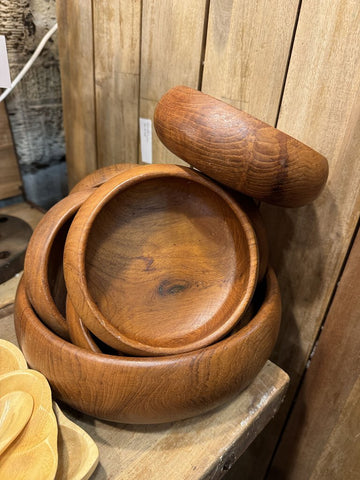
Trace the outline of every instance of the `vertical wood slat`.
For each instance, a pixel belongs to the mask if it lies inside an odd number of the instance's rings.
[[[141,0],[135,0],[131,2],[124,0],[93,0],[94,57],[95,61],[94,69],[95,75],[96,104],[97,162],[98,167],[118,163],[136,163],[138,159],[139,74],[140,66],[140,38],[141,16]]]
[[[360,233],[358,233],[348,259],[316,348],[313,358],[307,371],[295,405],[270,472],[270,479],[285,478],[293,480],[309,479],[316,480],[327,478],[334,480],[349,479],[357,479],[360,471],[360,439],[358,435],[360,428],[360,324],[359,320],[360,304],[360,285],[358,278],[360,267]]]
[[[256,1],[230,0],[212,0],[210,6],[205,58],[202,85],[202,91],[218,98],[257,117],[266,122],[274,125],[276,120],[292,37],[298,9],[299,0],[284,1],[280,0],[269,2],[265,0]]]
[[[92,8],[91,0],[82,1],[78,0],[57,0],[58,38],[62,86],[63,118],[65,131],[67,164],[68,170],[68,182],[70,187],[97,167],[96,150],[96,130],[95,115],[93,33]]]
[[[1,171],[0,180],[0,199],[4,199],[22,194],[21,189],[22,183],[19,171],[15,150],[13,143],[12,137],[5,105],[4,103],[0,103],[0,173]]]
[[[304,0],[302,5],[279,118],[278,127],[323,153],[329,159],[330,169],[328,184],[319,199],[311,205],[299,209],[285,210],[263,205],[262,210],[268,229],[273,263],[278,273],[283,302],[283,321],[278,343],[272,359],[290,374],[291,382],[285,403],[272,425],[263,432],[241,459],[237,466],[244,474],[243,478],[263,478],[294,395],[334,289],[359,216],[360,198],[360,172],[357,166],[360,147],[360,13],[360,4],[352,0],[337,0],[330,3],[325,0],[315,2]],[[260,454],[263,462],[257,462]]]
[[[140,101],[140,117],[152,119],[155,107],[158,101],[166,91],[176,85],[183,84],[197,89],[201,60],[203,31],[207,4],[206,0],[171,0],[164,2],[159,2],[155,0],[143,0],[142,22],[141,59]],[[153,128],[152,136],[153,140],[153,163],[183,163],[163,146],[158,139]]]

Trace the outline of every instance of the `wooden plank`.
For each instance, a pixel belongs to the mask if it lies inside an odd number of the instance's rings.
[[[140,117],[152,119],[156,104],[164,93],[175,85],[183,84],[197,89],[201,62],[203,31],[206,9],[206,0],[170,0],[166,2],[159,2],[155,0],[143,0],[142,19],[141,62],[140,95]],[[153,146],[152,144],[153,163],[183,163],[163,146],[158,139],[153,128],[152,130]]]
[[[210,5],[206,50],[202,84],[202,90],[255,116],[268,123],[275,125],[287,63],[298,7],[299,0],[292,0],[285,2],[281,0],[272,1],[262,0],[254,2],[249,0],[211,0]]]
[[[315,480],[324,478],[339,479],[358,478],[360,470],[360,364],[359,360],[360,344],[360,324],[359,320],[360,302],[360,285],[358,279],[360,268],[360,234],[358,234],[347,263],[318,342],[315,352],[305,376],[294,410],[288,423],[272,466],[270,478],[288,478],[293,480],[307,478]]]
[[[0,169],[1,173],[0,180],[0,199],[4,199],[22,194],[21,187],[22,189],[22,184],[17,161],[15,150],[6,110],[4,103],[0,103]]]
[[[57,5],[58,33],[62,87],[63,117],[66,142],[66,155],[68,171],[68,181],[70,188],[81,179],[97,168],[96,149],[95,98],[94,83],[93,40],[92,1],[83,2],[79,0],[58,0]]]
[[[360,172],[357,167],[360,144],[360,42],[360,4],[351,0],[337,0],[330,3],[325,0],[315,2],[303,1],[287,79],[278,127],[322,153],[329,159],[330,171],[328,184],[319,199],[311,205],[300,209],[288,210],[262,205],[262,212],[268,228],[273,264],[278,273],[284,308],[283,321],[278,343],[272,359],[289,373],[292,380],[286,402],[272,428],[267,429],[242,458],[238,466],[244,478],[262,478],[269,462],[292,400],[310,353],[333,291],[359,216],[360,204]],[[262,462],[257,461],[261,454]]]
[[[250,386],[233,401],[207,414],[188,420],[159,425],[127,425],[104,422],[76,412],[62,405],[62,409],[69,418],[90,434],[98,445],[100,456],[100,463],[91,478],[95,480],[107,478],[115,480],[134,480],[141,479],[162,480],[201,480],[213,480],[221,478],[264,426],[275,414],[284,396],[289,380],[287,374],[272,363],[268,361]],[[0,321],[0,337],[17,344],[13,322],[13,315],[9,315]]]
[[[95,66],[97,150],[98,154],[97,163],[98,167],[118,163],[137,163],[138,155],[139,95],[140,45],[141,1],[137,0],[130,2],[123,0],[118,1],[106,0],[93,0],[93,7],[94,50]]]

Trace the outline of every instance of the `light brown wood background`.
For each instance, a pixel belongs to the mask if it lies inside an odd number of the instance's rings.
[[[140,162],[138,117],[152,118],[155,105],[165,91],[175,85],[184,84],[201,89],[268,122],[321,152],[328,158],[330,167],[329,181],[322,195],[311,205],[293,210],[261,205],[268,229],[272,262],[279,276],[284,308],[281,334],[272,359],[290,374],[291,384],[285,403],[277,416],[242,457],[227,477],[258,480],[266,477],[281,433],[285,425],[320,329],[324,322],[359,219],[360,185],[359,153],[360,147],[360,3],[354,0],[290,0],[286,2],[279,0],[190,0],[115,2],[58,0],[59,39],[68,165],[71,185],[96,168],[111,163]],[[153,161],[157,163],[178,161],[159,143],[153,131]],[[286,461],[285,457],[276,456],[276,468],[287,470],[278,464]]]

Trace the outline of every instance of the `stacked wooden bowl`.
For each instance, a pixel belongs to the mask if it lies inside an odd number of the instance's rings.
[[[269,357],[277,338],[281,311],[279,291],[275,274],[268,264],[268,248],[264,226],[255,203],[245,194],[283,204],[290,204],[293,190],[293,204],[299,205],[302,191],[304,202],[310,201],[321,189],[322,178],[312,189],[305,186],[318,175],[326,177],[323,157],[296,143],[274,129],[269,133],[263,125],[235,109],[192,89],[177,87],[166,94],[157,107],[154,124],[165,145],[202,172],[175,165],[116,165],[99,170],[82,180],[68,196],[49,210],[33,233],[25,259],[24,276],[18,288],[15,310],[15,323],[19,343],[30,366],[46,375],[56,397],[82,412],[107,420],[128,423],[158,423],[182,419],[205,412],[233,398],[251,382]],[[262,181],[264,194],[258,195]],[[297,171],[299,180],[293,178]]]

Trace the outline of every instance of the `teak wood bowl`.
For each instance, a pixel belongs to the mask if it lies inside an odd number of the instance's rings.
[[[176,155],[221,183],[250,196],[269,203],[287,207],[297,207],[313,201],[320,193],[326,182],[328,174],[328,162],[323,156],[304,144],[277,129],[234,107],[199,91],[182,85],[169,90],[160,100],[154,114],[154,126],[158,136],[165,146]]]
[[[266,289],[263,302],[254,318],[241,330],[212,345],[193,352],[165,357],[121,357],[93,353],[73,345],[54,334],[43,324],[33,310],[27,298],[22,280],[19,285],[16,298],[14,315],[17,337],[25,357],[31,368],[37,369],[45,375],[52,387],[55,397],[86,414],[111,421],[126,423],[160,423],[188,418],[208,411],[234,398],[253,380],[268,358],[275,344],[280,323],[281,309],[280,295],[275,274],[270,268],[266,278]]]
[[[69,227],[76,212],[93,191],[92,189],[80,191],[66,197],[51,208],[43,217],[35,229],[29,243],[25,257],[24,272],[27,293],[33,307],[42,320],[55,332],[64,338],[68,338],[68,327],[65,316],[66,288],[63,273],[63,251]]]
[[[126,171],[103,184],[83,204],[73,221],[68,233],[64,253],[64,272],[68,293],[76,311],[90,331],[111,347],[131,355],[168,355],[193,350],[212,343],[228,333],[247,308],[256,287],[258,271],[258,252],[254,232],[248,218],[231,197],[211,181],[187,168],[174,165],[149,165]]]

